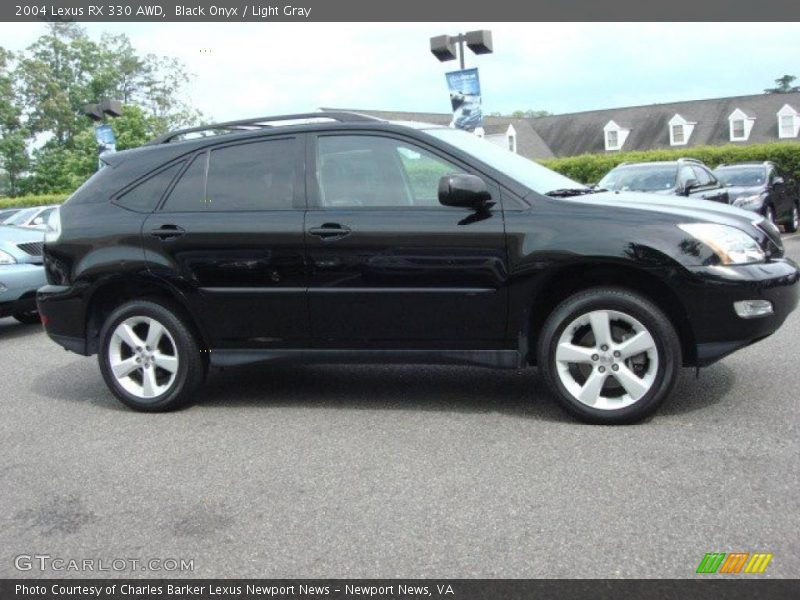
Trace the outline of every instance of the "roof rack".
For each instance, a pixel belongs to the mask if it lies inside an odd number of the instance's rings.
[[[262,117],[218,123],[176,130],[151,140],[147,145],[158,145],[172,142],[175,138],[189,133],[239,131],[251,131],[273,127],[275,122],[319,119],[326,119],[344,123],[367,122],[377,122],[382,120],[378,118],[354,112],[338,111],[321,111],[317,112]]]

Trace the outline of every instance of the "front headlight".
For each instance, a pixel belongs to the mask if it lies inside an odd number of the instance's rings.
[[[763,201],[763,197],[757,194],[755,195],[747,196],[736,198],[733,203],[734,206],[744,209],[749,210],[758,210],[761,208]]]
[[[10,254],[0,249],[0,265],[8,265],[17,263],[16,259]]]
[[[721,263],[725,265],[745,264],[765,261],[765,254],[754,238],[736,227],[711,223],[692,223],[678,225],[678,227],[710,248],[720,259]]]

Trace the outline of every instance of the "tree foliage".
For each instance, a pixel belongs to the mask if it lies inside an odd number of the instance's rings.
[[[117,149],[122,150],[140,145],[154,136],[173,128],[195,124],[202,116],[183,100],[183,91],[192,78],[179,60],[169,57],[138,54],[127,36],[105,34],[98,40],[91,39],[77,23],[60,22],[49,24],[44,34],[16,57],[0,47],[0,165],[6,174],[8,194],[60,192],[73,190],[96,169],[97,161],[93,123],[82,113],[84,105],[110,99],[119,100],[124,104],[123,115],[110,121],[117,137]]]
[[[791,85],[797,80],[797,76],[785,74],[775,80],[776,87],[763,90],[767,93],[787,93],[800,91],[800,86]]]

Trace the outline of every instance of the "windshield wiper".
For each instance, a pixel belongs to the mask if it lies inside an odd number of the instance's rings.
[[[566,197],[590,194],[608,191],[608,190],[601,188],[590,188],[562,188],[546,192],[546,195],[552,197]]]

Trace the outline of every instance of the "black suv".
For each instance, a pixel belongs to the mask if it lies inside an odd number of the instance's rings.
[[[596,188],[614,191],[630,191],[689,197],[726,203],[730,203],[727,189],[701,161],[689,158],[681,158],[675,161],[669,161],[634,163],[622,163],[613,169],[599,181]]]
[[[754,162],[720,165],[714,172],[719,180],[726,186],[731,197],[731,203],[735,206],[759,213],[777,225],[782,224],[787,232],[794,233],[800,228],[800,192],[796,183],[778,168],[776,164],[770,161],[760,163]]]
[[[172,408],[191,399],[210,367],[274,361],[457,364],[509,368],[537,365],[563,406],[582,419],[605,423],[632,422],[650,414],[671,391],[680,367],[706,365],[775,331],[798,303],[798,267],[784,256],[779,232],[753,213],[710,202],[631,194],[599,193],[466,132],[432,125],[391,123],[351,113],[313,113],[226,123],[211,128],[217,135],[188,139],[199,130],[178,131],[137,149],[106,156],[108,164],[72,195],[49,225],[44,254],[49,284],[38,291],[38,304],[47,333],[63,347],[83,355],[98,354],[101,371],[110,389],[130,408],[152,411]]]

